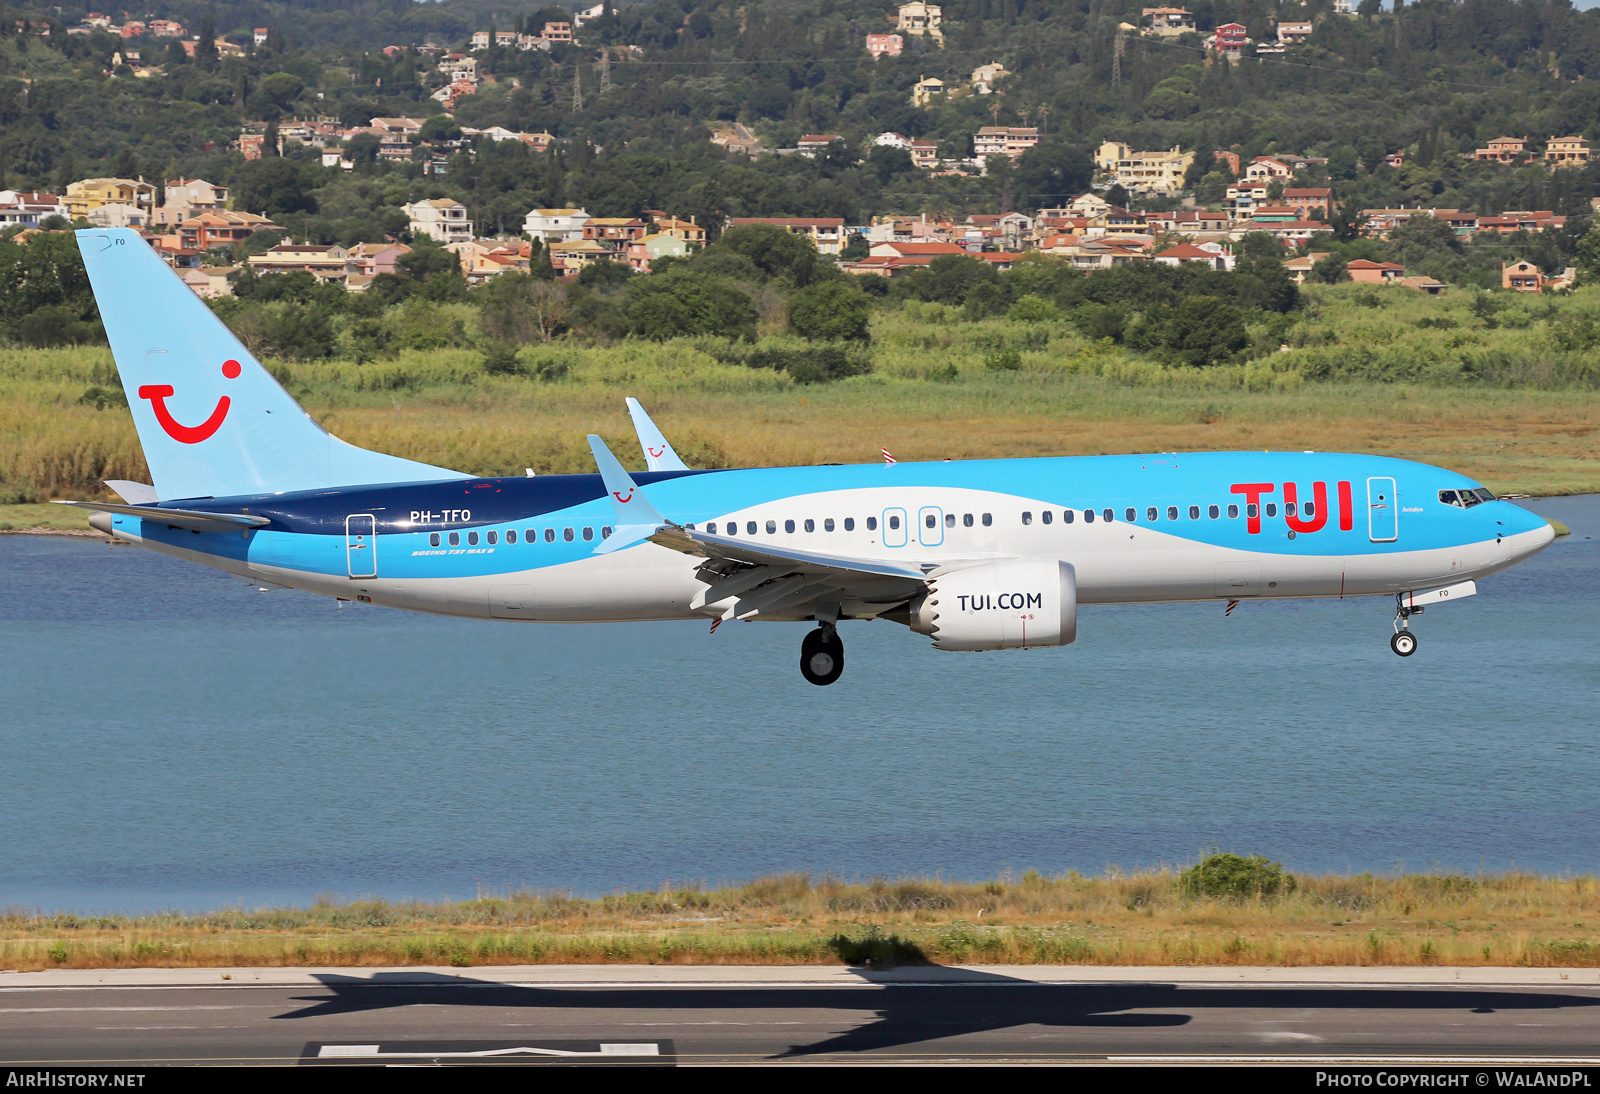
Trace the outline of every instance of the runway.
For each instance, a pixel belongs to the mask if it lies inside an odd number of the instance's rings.
[[[396,1063],[673,1065],[767,1063],[1224,1062],[1473,1062],[1591,1064],[1600,1062],[1600,973],[1591,969],[1282,969],[930,968],[875,973],[841,968],[532,967],[490,969],[142,970],[95,972],[0,973],[0,1064],[129,1066],[193,1063],[328,1065]]]

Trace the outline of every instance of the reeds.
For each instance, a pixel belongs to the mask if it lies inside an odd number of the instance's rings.
[[[306,908],[228,909],[200,915],[82,916],[15,913],[0,916],[0,969],[343,965],[347,966],[593,963],[701,964],[934,963],[995,964],[1362,966],[1375,965],[1600,966],[1600,897],[1594,878],[1527,875],[1301,876],[1293,893],[1270,899],[1230,900],[1184,896],[1173,871],[1046,877],[1034,872],[977,883],[908,879],[849,882],[833,877],[777,875],[730,888],[664,884],[658,892],[619,893],[593,899],[525,891],[450,903],[320,902]]]

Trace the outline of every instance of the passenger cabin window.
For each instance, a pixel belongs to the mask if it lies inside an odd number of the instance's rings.
[[[984,527],[988,527],[992,525],[992,515],[989,513],[982,514],[981,522]]]
[[[1053,517],[1053,512],[1049,510],[1046,510],[1041,513],[1041,519],[1043,524],[1048,525],[1052,523]]]
[[[796,526],[794,520],[786,520],[784,526],[786,533],[792,533],[796,530]]]
[[[1114,521],[1114,511],[1109,508],[1102,510],[1102,517],[1108,523]]]
[[[1091,510],[1084,510],[1084,519],[1086,523],[1093,523],[1095,519],[1095,511]]]
[[[1267,503],[1266,508],[1266,517],[1276,517],[1278,508],[1276,503]]]
[[[498,540],[498,535],[496,531],[489,531],[487,534],[487,543],[490,545],[496,545]]]
[[[746,530],[748,534],[753,535],[757,534],[758,529],[757,522],[753,521],[748,521],[746,524]]]
[[[594,532],[592,527],[584,527],[582,530],[582,539],[585,541],[593,541],[594,537]]]
[[[1124,520],[1131,523],[1136,521],[1137,517],[1137,510],[1133,507],[1126,507],[1124,514]],[[1154,519],[1153,514],[1149,519]]]
[[[563,537],[564,541],[571,542],[574,540],[574,529],[571,527],[567,527],[563,529]]]
[[[877,529],[877,517],[868,517],[866,520],[866,529],[870,531]],[[846,518],[846,530],[851,530],[853,522],[853,518]]]
[[[815,532],[815,520],[807,518],[804,522],[804,530],[809,533]]]
[[[1200,507],[1197,505],[1191,505],[1189,508],[1189,519],[1194,520],[1198,520],[1200,517]]]
[[[470,547],[478,544],[479,540],[479,534],[475,531],[468,532],[467,541]]]
[[[1256,518],[1259,514],[1258,504],[1254,503],[1249,503],[1246,508],[1248,518]],[[1230,512],[1234,507],[1230,507]]]
[[[956,520],[954,513],[946,513],[944,519],[944,523],[947,528],[952,528],[955,526]]]
[[[1218,519],[1220,515],[1220,507],[1214,504],[1209,506],[1208,511],[1208,515],[1210,519]]]
[[[440,546],[441,538],[439,533],[431,533],[429,539],[430,546],[435,547]]]
[[[1309,518],[1314,517],[1316,512],[1316,502],[1308,501],[1302,504],[1301,509],[1304,517]]]
[[[974,527],[974,518],[972,513],[963,514],[963,526],[969,528]]]
[[[726,534],[729,536],[735,536],[738,532],[738,526],[736,521],[728,521],[726,527]]]
[[[1063,511],[1063,523],[1068,524],[1074,523],[1075,517],[1075,512],[1069,509]]]
[[[835,530],[835,522],[833,518],[825,518],[823,527],[826,532],[831,532]]]
[[[529,544],[535,543],[537,539],[537,533],[535,529],[530,528],[525,530],[524,535],[525,542]]]
[[[888,525],[890,529],[895,530],[900,529],[900,519],[898,515],[891,515],[889,518]]]
[[[1179,517],[1179,511],[1177,506],[1169,506],[1167,509],[1167,520],[1177,520]]]
[[[547,527],[544,531],[544,540],[547,542],[554,542],[556,538],[556,533],[554,527]]]
[[[1155,522],[1158,518],[1159,513],[1157,508],[1153,506],[1146,508],[1146,519],[1151,522]],[[1130,520],[1132,519],[1130,515]]]
[[[768,520],[766,523],[766,530],[768,534],[776,534],[777,530],[777,523],[773,520]]]
[[[608,539],[613,532],[613,528],[610,526],[602,526],[600,531],[602,539]],[[686,526],[689,530],[693,530],[694,526],[691,524]]]
[[[1021,515],[1021,523],[1026,526],[1032,524],[1032,513],[1028,511],[1024,511]]]
[[[706,526],[706,531],[710,534],[717,534],[717,526],[716,522],[709,522]]]
[[[448,536],[448,540],[450,547],[459,546],[460,542],[460,536],[459,532],[450,532]]]
[[[1227,508],[1227,514],[1230,519],[1237,519],[1239,515],[1239,508],[1237,504],[1230,504]]]
[[[506,540],[507,544],[516,544],[518,537],[518,533],[514,530],[508,530],[506,534]]]

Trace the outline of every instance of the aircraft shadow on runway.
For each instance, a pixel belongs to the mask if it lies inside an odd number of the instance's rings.
[[[876,1017],[814,1044],[791,1046],[781,1057],[880,1050],[1021,1026],[1099,1028],[1161,1028],[1187,1025],[1198,1010],[1240,1010],[1298,1012],[1317,1010],[1415,1011],[1438,1010],[1457,1014],[1547,1010],[1600,1005],[1600,997],[1565,992],[1371,987],[1187,987],[1175,984],[1046,984],[965,969],[959,982],[870,980],[878,990],[865,995],[860,987],[743,987],[739,986],[531,987],[429,973],[379,973],[369,977],[317,974],[331,995],[301,998],[310,1005],[274,1017],[278,1020],[309,1019],[417,1005],[610,1011],[625,1010],[740,1011],[833,1009]]]

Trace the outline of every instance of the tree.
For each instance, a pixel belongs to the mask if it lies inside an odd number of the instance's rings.
[[[1031,209],[1053,205],[1061,205],[1087,190],[1092,179],[1094,168],[1092,159],[1082,148],[1067,144],[1056,137],[1026,150],[1016,161],[1013,182],[1019,205]]]
[[[609,288],[621,285],[634,275],[634,271],[628,264],[603,258],[589,263],[580,271],[577,279],[579,284],[591,288]]]
[[[790,327],[808,340],[865,340],[869,339],[870,301],[852,279],[835,279],[811,285],[794,293],[788,301],[787,314]]]
[[[635,279],[629,286],[624,304],[624,317],[629,333],[656,340],[663,340],[680,336],[712,335],[730,338],[754,339],[758,317],[751,298],[722,279],[698,277],[675,270],[669,274]]]
[[[459,140],[463,136],[461,127],[452,116],[440,114],[428,117],[418,131],[417,138],[420,142],[434,144]]]
[[[1345,279],[1347,267],[1347,259],[1341,254],[1330,254],[1314,264],[1310,272],[1311,279],[1320,283],[1333,284]]]
[[[915,169],[909,153],[905,149],[884,145],[874,145],[867,158],[867,164],[880,183],[888,184],[894,177],[911,173]]]
[[[232,193],[234,208],[271,216],[299,213],[315,214],[319,208],[314,192],[319,182],[310,166],[291,160],[273,157],[245,163],[237,167],[232,180]]]
[[[1189,296],[1184,299],[1162,325],[1159,335],[1159,347],[1176,363],[1191,367],[1204,367],[1228,362],[1250,343],[1240,310],[1215,297]]]
[[[467,288],[459,257],[427,236],[419,236],[413,243],[413,250],[397,259],[396,266],[406,278],[416,284],[415,294],[427,300],[440,301],[465,299]]]
[[[749,224],[733,227],[724,232],[718,242],[702,253],[708,256],[721,250],[745,256],[766,278],[786,277],[797,286],[807,285],[816,277],[819,257],[815,247],[809,239],[790,232],[782,226],[767,224]]]
[[[1348,242],[1357,239],[1365,222],[1365,218],[1358,202],[1352,199],[1335,206],[1329,221],[1334,239],[1340,242]]]
[[[112,171],[113,176],[118,178],[139,179],[139,167],[136,157],[131,149],[124,145],[118,152],[113,164]]]

